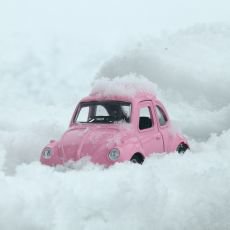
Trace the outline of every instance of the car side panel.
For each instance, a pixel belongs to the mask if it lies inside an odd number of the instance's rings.
[[[155,153],[159,153],[164,152],[163,138],[160,132],[159,131],[157,123],[156,118],[152,104],[152,101],[144,101],[140,102],[137,108],[137,110],[136,117],[137,115],[136,124],[137,136],[142,147],[144,155],[147,156],[150,154]],[[150,128],[145,129],[141,130],[139,128],[139,112],[141,108],[145,108],[148,107],[150,108],[152,123],[153,121],[153,126]]]
[[[186,139],[179,134],[178,135],[178,131],[174,130],[169,116],[166,109],[160,101],[156,100],[155,104],[154,102],[155,114],[157,118],[156,106],[158,105],[162,109],[166,116],[168,120],[166,124],[162,126],[160,125],[159,120],[157,117],[158,126],[160,131],[163,136],[165,149],[165,153],[166,151],[167,153],[176,151],[177,148],[179,144],[183,142],[183,143],[187,144],[187,143]]]

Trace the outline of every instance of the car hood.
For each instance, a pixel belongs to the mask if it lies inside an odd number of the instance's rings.
[[[106,125],[96,125],[86,126],[82,125],[82,126],[73,127],[66,131],[62,138],[61,137],[60,143],[62,150],[63,157],[65,161],[72,160],[76,161],[85,156],[89,156],[93,162],[100,163],[107,163],[102,161],[106,161],[107,155],[111,150],[111,149],[122,144],[126,135],[129,133],[129,129],[122,127],[109,127]]]

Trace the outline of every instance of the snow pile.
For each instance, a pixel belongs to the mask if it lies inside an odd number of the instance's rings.
[[[198,25],[160,39],[147,39],[138,43],[135,47],[131,46],[119,54],[104,63],[98,73],[98,78],[106,76],[111,80],[117,76],[124,76],[130,73],[135,73],[146,77],[155,83],[163,91],[161,97],[165,102],[172,117],[183,130],[190,136],[194,138],[203,140],[208,138],[212,132],[219,133],[224,129],[230,129],[229,123],[230,107],[229,103],[230,99],[229,87],[230,83],[230,70],[228,62],[230,59],[230,45],[229,40],[230,30],[230,26],[219,24],[217,25]]]
[[[4,60],[4,55],[0,54],[0,93],[1,106],[0,121],[0,229],[8,230],[17,229],[61,230],[66,229],[162,229],[230,230],[230,182],[230,127],[229,123],[230,107],[229,77],[230,71],[228,63],[230,51],[229,34],[229,26],[197,26],[160,39],[147,39],[138,43],[135,47],[131,46],[109,60],[106,55],[98,59],[99,54],[94,54],[82,56],[77,52],[66,51],[67,44],[61,42],[59,49],[49,57],[46,52],[34,53],[23,49],[27,55],[18,55],[15,61]],[[129,163],[118,164],[108,169],[92,164],[85,159],[80,162],[63,167],[51,168],[43,166],[38,161],[42,147],[51,139],[59,138],[66,128],[75,106],[81,97],[89,94],[94,71],[99,68],[93,91],[133,93],[126,85],[139,83],[135,90],[145,89],[155,93],[162,100],[175,123],[189,138],[192,151],[182,156],[176,154],[162,155],[154,155],[147,159],[142,166]],[[71,64],[66,57],[72,57]],[[120,90],[113,87],[114,82]],[[102,59],[105,63],[100,67]]]
[[[1,176],[0,192],[1,190],[0,205],[2,212],[0,218],[0,225],[2,229],[36,229],[52,230],[71,229],[119,229],[196,229],[201,230],[230,229],[229,213],[230,203],[229,199],[230,187],[228,186],[230,178],[230,157],[225,148],[230,146],[223,146],[219,149],[219,144],[230,137],[229,131],[220,137],[212,137],[202,148],[202,152],[198,151],[194,154],[190,153],[183,156],[177,154],[163,155],[154,155],[145,161],[142,166],[129,163],[119,164],[107,169],[84,162],[77,163],[75,169],[64,170],[60,168],[41,167],[38,163],[18,166],[15,176]],[[209,151],[210,146],[213,142],[217,145]]]
[[[135,74],[131,74],[121,77],[116,77],[112,79],[104,78],[97,79],[93,82],[93,86],[91,91],[91,95],[98,94],[106,96],[115,95],[121,95],[126,96],[133,97],[138,94],[144,93],[148,93],[154,95],[156,94],[157,88],[156,84],[142,76],[138,76]]]

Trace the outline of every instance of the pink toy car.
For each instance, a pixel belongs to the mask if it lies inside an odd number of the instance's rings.
[[[141,164],[147,156],[153,153],[173,152],[184,153],[189,147],[185,138],[178,133],[171,127],[171,123],[167,113],[163,105],[154,95],[147,93],[138,93],[135,97],[114,95],[108,96],[97,94],[91,95],[81,100],[73,114],[68,130],[64,134],[59,141],[52,141],[43,149],[40,160],[44,164],[52,166],[65,163],[70,160],[76,161],[86,156],[90,157],[92,162],[102,164],[108,166],[117,162],[130,161]]]

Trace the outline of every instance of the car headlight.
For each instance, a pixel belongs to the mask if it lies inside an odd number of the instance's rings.
[[[52,149],[50,148],[45,148],[42,153],[43,158],[48,159],[50,159],[52,155]]]
[[[114,148],[115,149],[112,149],[108,155],[110,160],[115,161],[119,158],[120,154],[120,151],[119,150]]]

